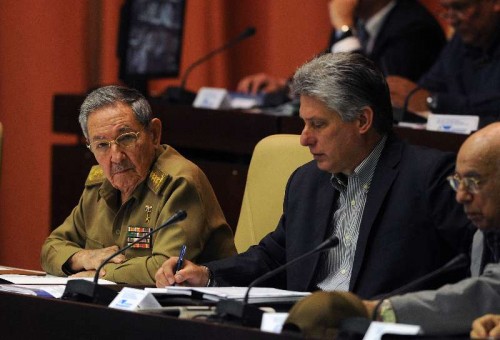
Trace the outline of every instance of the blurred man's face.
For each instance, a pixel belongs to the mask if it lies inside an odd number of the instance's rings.
[[[457,158],[456,169],[456,174],[459,179],[469,178],[474,179],[478,183],[476,192],[467,189],[463,183],[459,186],[456,194],[456,198],[459,203],[463,204],[465,213],[477,228],[486,231],[500,228],[500,158],[493,156],[500,154],[483,144],[489,141],[485,141],[481,146],[481,141],[477,141],[472,143],[466,141],[460,150]]]
[[[455,30],[461,37],[466,44],[486,48],[492,37],[496,32],[500,20],[500,0],[439,0],[443,9],[441,15]]]

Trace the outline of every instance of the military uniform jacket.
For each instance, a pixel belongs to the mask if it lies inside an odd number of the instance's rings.
[[[202,171],[195,165],[183,157],[170,146],[162,145],[158,150],[148,178],[138,185],[130,199],[121,205],[119,191],[113,187],[105,177],[100,166],[93,166],[85,184],[85,188],[78,204],[63,224],[53,231],[42,246],[41,260],[43,269],[49,274],[64,276],[63,266],[72,255],[83,249],[97,249],[116,245],[120,247],[127,246],[127,237],[140,235],[132,232],[145,230],[132,228],[154,228],[163,224],[172,214],[181,209],[187,211],[187,218],[154,234],[148,248],[129,248],[125,253],[127,260],[120,264],[108,263],[104,267],[106,274],[103,278],[119,283],[140,284],[154,284],[155,273],[164,261],[171,256],[178,256],[183,243],[187,246],[186,258],[199,262],[209,261],[226,257],[236,253],[232,231],[226,222],[210,183]]]

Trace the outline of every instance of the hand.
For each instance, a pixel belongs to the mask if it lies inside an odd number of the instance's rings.
[[[407,97],[411,91],[417,87],[417,84],[405,78],[398,76],[387,76],[386,79],[390,92],[392,106],[398,108],[403,108]],[[412,112],[426,119],[430,112],[427,106],[426,98],[430,95],[430,92],[424,89],[420,89],[412,94],[407,107],[408,111]]]
[[[343,25],[346,25],[353,28],[355,14],[358,3],[359,0],[330,0],[328,4],[329,13],[330,19],[332,26],[335,30],[339,30]]]
[[[378,300],[362,300],[363,304],[364,304],[370,318],[373,316],[373,311],[374,313],[375,308],[379,302]]]
[[[496,314],[497,315],[491,314],[487,314],[473,321],[471,330],[470,335],[471,338],[485,338],[489,336],[493,337],[494,336],[500,336],[500,315]]]
[[[106,258],[110,256],[114,253],[119,250],[119,247],[115,245],[110,247],[99,249],[90,250],[88,249],[83,250],[76,253],[71,257],[68,263],[72,271],[77,272],[84,270],[96,270],[102,263]],[[109,262],[114,263],[123,263],[126,259],[123,254],[119,254],[111,259]]]
[[[237,87],[237,91],[240,92],[253,94],[262,93],[268,93],[276,91],[282,89],[286,86],[287,79],[274,77],[264,73],[260,73],[251,75],[244,78],[240,81]]]
[[[209,278],[209,274],[206,267],[197,265],[190,261],[184,260],[184,267],[174,275],[174,271],[177,263],[178,257],[171,257],[163,263],[155,275],[156,285],[159,288],[176,284],[188,286],[195,286],[202,287],[207,285]]]

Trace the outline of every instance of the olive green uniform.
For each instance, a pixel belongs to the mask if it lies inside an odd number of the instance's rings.
[[[120,194],[105,177],[100,166],[93,166],[85,184],[85,188],[78,204],[64,223],[51,233],[42,247],[41,260],[43,269],[50,274],[61,276],[68,274],[63,267],[69,258],[82,249],[98,249],[116,245],[121,248],[127,245],[127,236],[130,227],[156,227],[161,225],[178,210],[186,210],[187,218],[154,234],[151,241],[151,248],[129,248],[125,253],[127,260],[120,264],[108,263],[104,267],[106,275],[102,278],[119,283],[140,284],[154,284],[156,271],[168,257],[177,256],[183,243],[187,246],[186,258],[199,262],[215,260],[236,254],[232,231],[227,224],[209,181],[198,167],[183,157],[170,146],[162,145],[157,152],[156,159],[146,180],[139,184],[127,202],[120,204]]]

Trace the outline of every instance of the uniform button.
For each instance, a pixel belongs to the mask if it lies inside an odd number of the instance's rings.
[[[115,234],[118,235],[120,235],[120,231],[118,228],[116,231],[115,229]]]

